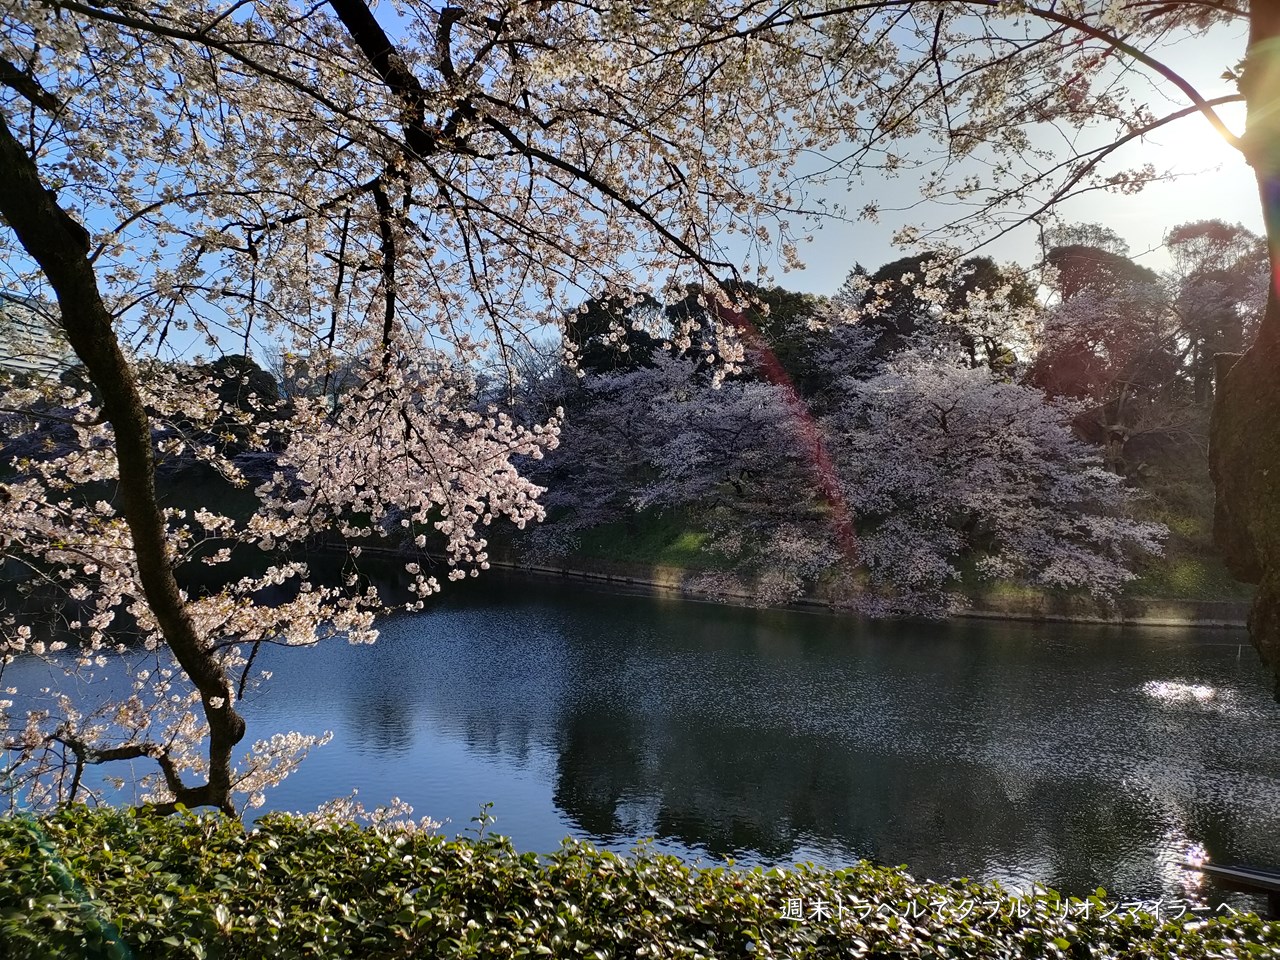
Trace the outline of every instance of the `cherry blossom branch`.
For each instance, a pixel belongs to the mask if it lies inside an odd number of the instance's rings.
[[[1011,200],[1015,194],[1024,191],[1029,184],[1043,183],[1057,172],[1077,163],[1077,168],[1042,201],[1029,212],[1020,216],[1004,232],[1032,222],[1068,199],[1099,187],[1091,186],[1081,189],[1075,189],[1090,173],[1098,169],[1106,158],[1128,143],[1141,138],[1173,122],[1201,112],[1198,106],[1189,106],[1144,125],[1111,142],[1087,152],[1075,155],[1053,166],[1029,180],[1007,190],[986,201],[980,214],[993,212]],[[1241,94],[1219,96],[1207,102],[1214,106],[1244,101]],[[992,236],[956,254],[956,259],[962,259],[994,241]],[[954,220],[934,230],[929,234],[941,234],[956,228],[961,221]],[[968,214],[964,219],[970,219],[974,214]]]
[[[35,163],[12,135],[4,119],[0,116],[0,168],[7,172],[0,180],[0,212],[29,255],[38,263],[56,293],[67,338],[101,395],[102,410],[114,430],[121,508],[130,532],[140,580],[150,608],[178,662],[200,692],[210,728],[209,773],[203,801],[234,813],[230,798],[230,752],[245,734],[245,723],[233,706],[233,692],[228,677],[201,640],[172,571],[165,523],[156,499],[154,459],[149,421],[137,383],[114,334],[113,318],[102,301],[88,256],[87,233],[57,203],[52,193],[43,187]]]
[[[88,427],[100,425],[108,422],[104,411],[91,418],[74,418],[60,416],[43,411],[0,406],[0,413],[12,414],[27,417],[34,417],[71,426]]]
[[[428,92],[406,64],[364,0],[330,0],[330,5],[374,70],[399,102],[406,144],[414,156],[423,160],[442,149],[442,133],[427,127],[425,102]],[[452,7],[441,13],[441,36],[447,45],[448,27],[456,17],[448,18],[447,13]],[[449,145],[456,150],[466,148],[461,144],[454,142]]]
[[[1080,18],[1063,14],[1054,9],[1038,7],[1027,7],[1027,13],[1069,27],[1103,42],[1152,70],[1173,84],[1186,95],[1198,112],[1202,113],[1227,143],[1238,150],[1242,149],[1241,140],[1224,123],[1214,108],[1215,104],[1202,96],[1193,84],[1172,68],[1110,32],[1101,29]],[[996,7],[1002,0],[969,0],[981,6]]]
[[[382,261],[382,279],[381,283],[384,302],[381,345],[384,364],[389,362],[396,314],[396,274],[397,248],[395,233],[394,214],[383,183],[379,181],[371,190],[377,211]]]
[[[82,4],[73,0],[39,0],[45,5],[154,35],[193,43],[225,54],[257,74],[267,77],[316,101],[336,115],[349,118],[349,111],[319,91],[302,83],[292,76],[251,58],[239,50],[236,44],[213,37],[207,28],[196,31],[167,26],[155,21],[110,12],[99,6]]]

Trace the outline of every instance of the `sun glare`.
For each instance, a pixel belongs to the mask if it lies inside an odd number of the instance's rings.
[[[1228,171],[1246,166],[1242,154],[1222,137],[1204,117],[1188,116],[1144,138],[1143,142],[1152,155],[1151,160],[1158,167],[1171,167],[1179,174],[1197,174],[1219,170]],[[1242,107],[1232,104],[1218,109],[1218,113],[1229,128],[1238,134],[1244,130],[1244,112]]]

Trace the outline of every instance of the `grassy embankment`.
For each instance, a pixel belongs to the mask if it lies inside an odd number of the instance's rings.
[[[1135,596],[1207,600],[1250,600],[1255,588],[1235,580],[1225,566],[1213,542],[1213,490],[1206,478],[1153,479],[1146,487],[1147,497],[1137,503],[1138,518],[1163,523],[1170,531],[1163,556],[1145,559],[1135,568],[1141,577],[1131,585],[1130,593]]]
[[[1248,601],[1254,589],[1235,580],[1221,561],[1212,541],[1212,489],[1203,483],[1171,482],[1151,484],[1135,509],[1137,519],[1161,522],[1170,530],[1163,555],[1136,558],[1133,568],[1139,578],[1129,584],[1122,595],[1127,598],[1190,601]],[[565,566],[589,571],[603,565],[616,569],[632,567],[640,577],[654,567],[681,568],[692,572],[730,569],[727,559],[705,548],[710,537],[688,513],[645,511],[629,525],[617,521],[582,533],[576,550],[562,559]],[[1068,592],[1049,592],[1023,584],[968,579],[959,590],[975,604],[1026,601],[1046,596],[1071,597]]]

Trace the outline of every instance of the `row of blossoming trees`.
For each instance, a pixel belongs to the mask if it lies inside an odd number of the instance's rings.
[[[964,603],[976,580],[995,579],[1112,597],[1133,576],[1133,559],[1160,551],[1163,527],[1131,519],[1139,481],[1175,461],[1193,485],[1208,488],[1205,357],[1237,346],[1257,322],[1266,293],[1266,250],[1258,237],[1239,227],[1203,221],[1169,231],[1175,266],[1162,276],[1131,261],[1120,237],[1094,224],[1061,229],[1044,259],[1047,304],[1035,297],[1026,277],[977,257],[927,279],[929,257],[906,257],[870,274],[856,270],[834,300],[757,289],[758,306],[737,318],[749,341],[743,376],[720,382],[698,355],[713,348],[705,335],[682,351],[644,331],[693,315],[706,319],[717,308],[696,294],[664,308],[644,299],[593,301],[570,315],[569,329],[582,380],[551,369],[536,371],[523,402],[539,410],[562,405],[569,411],[558,450],[537,469],[553,516],[528,538],[535,555],[573,555],[583,534],[610,523],[625,536],[664,512],[706,536],[707,563],[733,571],[706,575],[698,583],[708,591],[752,595],[765,602],[793,599],[819,579],[854,578],[834,592],[862,611],[939,612]]]

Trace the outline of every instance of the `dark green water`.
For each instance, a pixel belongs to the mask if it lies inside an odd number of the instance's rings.
[[[969,621],[949,624],[890,623],[608,594],[580,586],[494,580],[446,593],[428,613],[386,619],[377,645],[263,651],[274,680],[244,706],[252,739],[282,730],[334,731],[335,739],[268,796],[268,809],[304,810],[356,788],[367,807],[399,796],[457,833],[490,801],[496,824],[520,849],[548,851],[568,834],[624,851],[642,837],[680,855],[773,864],[809,860],[837,866],[867,857],[936,878],[965,874],[1024,886],[1035,880],[1077,893],[1102,885],[1121,898],[1184,897],[1186,876],[1178,866],[1192,844],[1203,844],[1214,860],[1280,866],[1280,708],[1244,632],[1088,627]]]

